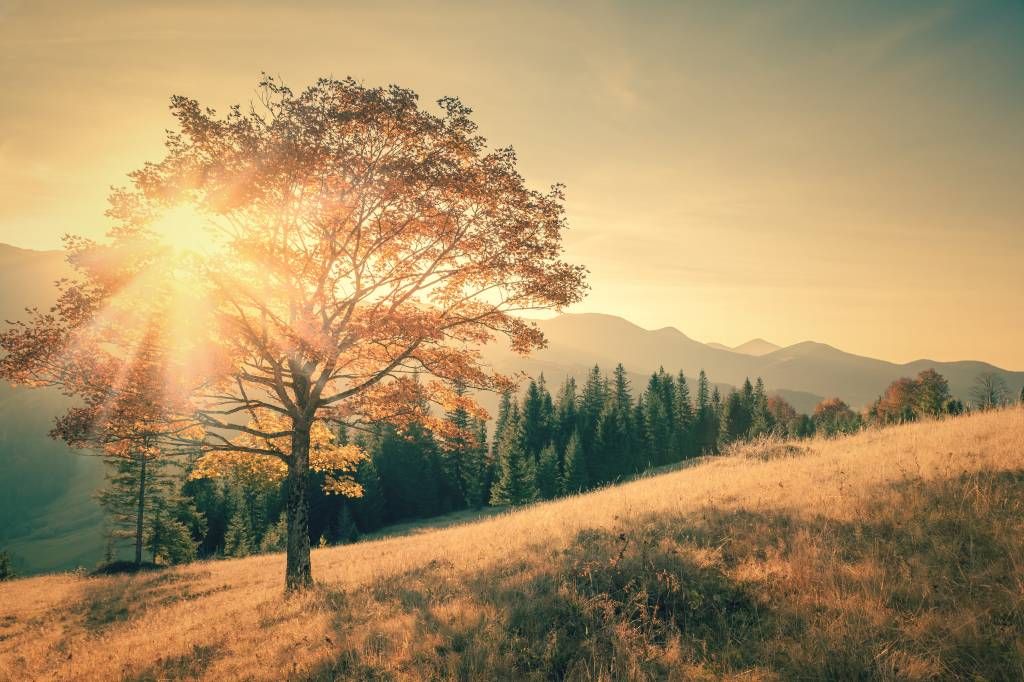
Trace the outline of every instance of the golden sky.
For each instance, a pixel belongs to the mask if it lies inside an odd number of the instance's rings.
[[[675,326],[697,340],[737,344],[757,335],[783,345],[809,339],[892,361],[978,359],[1024,370],[1024,5],[1020,2],[886,2],[526,3],[373,3],[171,2],[0,0],[0,241],[30,248],[56,248],[62,233],[102,234],[106,191],[142,162],[159,157],[171,93],[190,95],[217,109],[252,98],[261,70],[281,76],[296,90],[319,76],[352,76],[370,85],[396,83],[417,90],[425,103],[451,93],[473,107],[482,131],[494,145],[515,145],[525,177],[540,188],[558,180],[568,185],[569,257],[590,267],[592,293],[576,310],[615,313],[649,328]]]

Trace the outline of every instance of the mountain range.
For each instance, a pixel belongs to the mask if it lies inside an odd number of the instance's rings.
[[[977,375],[988,370],[1002,375],[1016,396],[1024,385],[1024,372],[1010,372],[979,361],[939,362],[923,359],[902,365],[847,353],[829,345],[808,341],[782,348],[760,338],[732,348],[719,344],[698,342],[672,326],[648,331],[622,318],[601,313],[565,314],[536,322],[547,338],[547,347],[524,358],[495,343],[484,349],[484,356],[497,370],[537,377],[543,374],[553,389],[568,375],[582,381],[595,363],[608,373],[621,361],[637,393],[643,389],[650,373],[661,367],[674,374],[682,369],[693,382],[701,368],[723,391],[762,376],[770,392],[783,396],[800,412],[810,412],[823,397],[838,396],[857,409],[875,399],[892,380],[932,367],[947,378],[954,396],[966,399]],[[76,454],[46,436],[53,417],[64,410],[68,400],[55,391],[21,389],[0,385],[0,502],[0,548],[12,549],[18,570],[31,573],[95,564],[102,554],[102,515],[92,496],[102,479],[101,460]],[[61,252],[28,250],[0,244],[0,320],[23,319],[25,307],[51,305],[55,281],[70,274]],[[485,394],[480,401],[493,413],[497,397]]]
[[[493,351],[488,357],[501,369],[522,369],[532,375],[566,370],[578,377],[594,363],[610,371],[620,361],[630,372],[645,376],[661,367],[672,373],[682,370],[692,379],[702,368],[716,383],[737,386],[747,378],[762,377],[768,389],[783,395],[800,411],[809,412],[822,397],[839,397],[856,409],[869,405],[895,379],[906,376],[912,377],[924,369],[933,368],[948,379],[953,396],[966,400],[978,375],[984,372],[994,372],[1002,376],[1015,396],[1024,384],[1024,372],[1009,371],[975,360],[944,362],[922,359],[902,364],[851,354],[826,344],[808,341],[781,348],[759,338],[733,349],[698,342],[672,326],[649,331],[617,316],[593,313],[567,314],[536,322],[547,338],[548,347],[525,359],[505,352]]]
[[[756,338],[731,348],[723,344],[715,342],[708,342],[706,345],[714,349],[730,351],[753,356],[761,356],[781,349],[783,347],[760,338]]]

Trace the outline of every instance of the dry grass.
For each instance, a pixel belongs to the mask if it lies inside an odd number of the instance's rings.
[[[1020,409],[868,432],[840,440],[799,444],[762,443],[681,470],[463,525],[313,552],[317,589],[289,600],[281,596],[283,559],[280,555],[207,563],[137,576],[88,578],[68,574],[20,580],[0,586],[0,679],[607,679],[928,679],[947,678],[1024,679],[1024,411]]]

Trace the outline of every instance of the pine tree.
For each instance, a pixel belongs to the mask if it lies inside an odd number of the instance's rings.
[[[145,541],[147,549],[151,552],[154,563],[169,564],[179,564],[194,561],[197,555],[196,544],[188,527],[181,521],[173,516],[171,511],[159,504],[153,511],[149,524]]]
[[[498,445],[497,478],[492,489],[490,503],[495,506],[525,504],[536,500],[538,496],[536,477],[536,462],[526,451],[523,445],[523,435],[522,420],[517,408],[514,405],[507,424]]]
[[[573,494],[586,490],[588,486],[586,461],[585,463],[581,441],[577,432],[573,432],[568,442],[564,460],[564,466],[561,483],[562,494]]]
[[[632,412],[629,408],[624,411],[612,403],[602,415],[599,423],[596,447],[602,466],[596,477],[589,480],[596,483],[614,480],[636,473],[644,468],[644,462],[637,450],[631,430]]]
[[[242,557],[250,555],[253,551],[254,547],[253,537],[249,514],[244,505],[239,504],[230,518],[225,537],[224,555],[228,557]]]
[[[550,398],[544,385],[543,375],[539,383],[531,379],[524,397],[521,411],[522,425],[522,445],[528,455],[537,461],[540,452],[550,440],[550,434],[549,415],[547,411],[550,406]]]
[[[554,420],[556,425],[554,429],[553,439],[557,452],[564,453],[568,441],[572,434],[578,427],[578,405],[577,386],[574,378],[568,377],[563,384],[560,390],[554,407],[555,415]]]
[[[16,577],[12,565],[9,553],[5,550],[0,552],[0,582],[10,580]]]
[[[634,449],[634,458],[638,465],[638,471],[645,469],[652,466],[651,454],[648,444],[649,436],[646,429],[646,404],[642,393],[635,402],[631,411],[631,437]]]
[[[370,532],[383,526],[386,514],[386,503],[379,475],[372,459],[367,459],[360,462],[355,473],[355,480],[363,488],[363,496],[346,501],[351,505],[351,511],[358,528],[364,532]]]
[[[710,405],[710,393],[709,382],[705,372],[702,368],[699,373],[698,382],[697,405],[697,410],[706,410]]]
[[[560,476],[557,452],[552,444],[548,444],[541,452],[538,461],[536,478],[538,493],[541,499],[552,499],[558,495],[560,487]]]
[[[468,411],[461,404],[453,410],[448,411],[445,416],[446,421],[454,427],[455,434],[445,439],[439,451],[439,457],[441,472],[440,491],[442,508],[461,509],[466,506],[465,473],[463,469],[470,456],[474,440],[470,430],[472,425]],[[465,396],[467,392],[464,384],[458,383],[454,389],[459,398]]]
[[[281,514],[277,521],[268,528],[260,543],[260,552],[264,553],[281,552],[285,550],[287,537],[287,521],[285,515]]]
[[[744,406],[751,415],[753,411],[754,401],[754,389],[748,377],[745,379],[741,389],[741,396]]]
[[[538,387],[541,395],[541,422],[544,427],[543,440],[545,445],[554,441],[554,431],[556,427],[554,405],[551,393],[548,389],[543,373],[539,377]]]
[[[698,409],[699,433],[699,442],[700,452],[704,454],[717,453],[722,414],[721,395],[716,385],[711,392],[710,399],[706,400],[703,409]],[[708,382],[702,371],[701,376],[704,386],[704,395],[707,395]]]
[[[628,414],[632,407],[632,399],[630,383],[624,367],[620,362],[616,367],[613,374],[612,393],[611,397],[614,408],[621,414]]]
[[[694,444],[697,454],[705,454],[713,451],[716,446],[718,434],[714,422],[710,400],[710,387],[705,371],[701,369],[698,376],[694,432]]]
[[[473,509],[480,509],[488,501],[491,482],[490,459],[488,455],[486,422],[482,419],[475,420],[474,439],[469,450],[466,463],[463,468],[463,485],[466,492],[466,501],[468,506]]]
[[[359,537],[359,531],[351,512],[346,504],[339,509],[339,510],[329,528],[329,532],[327,538],[330,544],[349,544],[357,541]]]
[[[751,428],[752,420],[748,403],[743,395],[734,390],[728,394],[724,404],[721,431],[721,442],[725,444],[745,439]]]
[[[765,434],[771,433],[775,431],[775,421],[768,405],[768,398],[762,377],[757,377],[754,389],[753,397],[752,418],[750,430],[748,435],[752,438]]]
[[[624,367],[621,363],[616,366],[613,375],[609,407],[603,420],[611,423],[605,423],[601,435],[602,444],[606,451],[606,457],[610,460],[612,476],[618,477],[635,473],[643,469],[645,465],[645,459],[640,452],[642,445],[638,440],[634,418],[631,386]]]
[[[203,558],[215,556],[222,548],[229,518],[229,510],[225,500],[226,489],[222,480],[203,478],[201,479],[187,479],[182,488],[182,494],[197,511],[196,513],[203,518],[205,528],[193,527],[193,537],[199,541],[197,556]],[[190,472],[194,462],[190,462],[189,466],[186,470]]]
[[[492,457],[497,460],[497,446],[503,435],[507,426],[514,404],[512,391],[506,391],[502,393],[496,418],[495,425],[494,435],[492,443]]]
[[[423,518],[433,516],[445,511],[439,489],[439,468],[437,446],[428,430],[418,423],[411,423],[401,434],[391,425],[380,426],[380,434],[372,451],[372,458],[379,474],[383,496],[387,503],[388,523],[413,518]]]
[[[115,543],[119,540],[129,540],[134,548],[134,563],[141,566],[150,513],[158,506],[168,507],[177,501],[181,483],[180,470],[175,473],[173,465],[164,458],[155,456],[141,449],[127,457],[109,457],[104,460],[107,467],[106,486],[97,493],[97,499],[106,514],[110,537]]]
[[[667,464],[674,460],[673,454],[675,443],[673,424],[674,420],[674,391],[671,378],[660,368],[659,371],[651,375],[645,395],[645,423],[646,443],[652,465],[659,466]]]
[[[814,422],[810,416],[806,414],[800,414],[791,424],[790,435],[800,439],[804,438],[808,438],[814,435],[815,431],[815,427]]]
[[[605,406],[607,385],[603,377],[599,366],[595,365],[589,373],[581,395],[578,419],[578,429],[582,447],[587,456],[591,455],[599,417]]]
[[[680,369],[675,384],[675,399],[674,403],[675,411],[674,417],[675,421],[674,427],[676,459],[680,460],[690,457],[694,454],[694,426],[695,418],[693,408],[691,403],[689,387],[684,372]]]

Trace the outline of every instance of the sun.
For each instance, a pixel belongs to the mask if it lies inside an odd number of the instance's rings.
[[[207,256],[216,254],[224,245],[224,232],[211,215],[199,211],[195,206],[188,203],[170,207],[149,224],[149,228],[160,241],[180,253]]]

